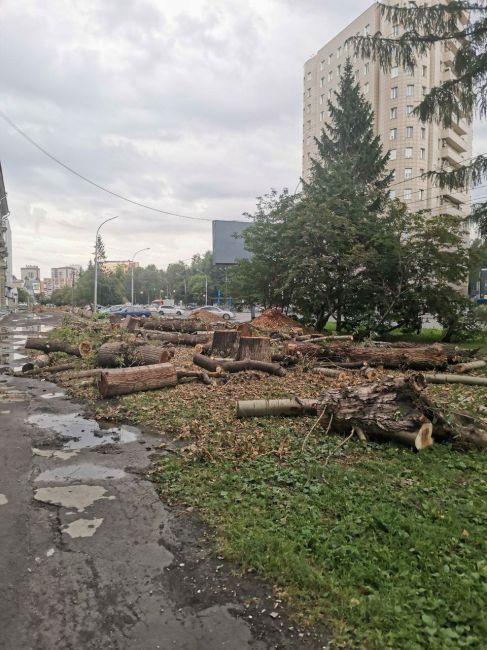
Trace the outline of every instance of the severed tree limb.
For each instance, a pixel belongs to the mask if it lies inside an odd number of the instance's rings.
[[[484,368],[487,366],[487,362],[483,360],[478,360],[476,361],[468,362],[452,366],[452,370],[460,374],[467,373],[471,371]]]
[[[455,374],[435,373],[428,373],[423,375],[427,383],[434,384],[460,384],[480,386],[487,386],[487,377],[475,377]]]
[[[277,364],[270,363],[252,360],[232,361],[221,359],[216,360],[198,353],[193,356],[193,363],[209,371],[216,372],[218,368],[231,373],[249,370],[257,370],[272,374],[279,376],[284,376],[285,372],[284,368]]]

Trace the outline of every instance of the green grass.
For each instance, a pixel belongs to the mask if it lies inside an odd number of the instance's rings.
[[[335,647],[386,648],[487,648],[487,619],[484,614],[487,601],[487,455],[480,453],[461,454],[441,445],[420,455],[388,445],[372,445],[366,450],[353,443],[326,461],[337,439],[314,439],[310,453],[302,453],[299,445],[282,461],[268,455],[236,465],[230,462],[210,463],[195,459],[165,458],[155,476],[163,494],[173,501],[199,507],[206,521],[217,530],[219,551],[239,563],[244,570],[251,568],[274,583],[304,621],[328,623],[335,635]],[[292,436],[278,420],[266,420],[270,436]]]

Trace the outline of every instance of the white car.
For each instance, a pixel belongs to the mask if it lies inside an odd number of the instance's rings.
[[[207,305],[196,309],[193,313],[200,311],[207,311],[220,317],[225,320],[235,319],[234,313],[228,310],[224,310],[216,306]]]
[[[158,313],[162,316],[182,316],[184,312],[182,308],[171,306],[166,306],[162,305],[158,310]]]

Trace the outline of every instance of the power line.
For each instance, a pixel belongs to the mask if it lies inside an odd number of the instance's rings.
[[[2,111],[0,111],[0,116],[20,135],[36,148],[53,161],[71,173],[98,189],[130,204],[158,213],[185,219],[197,221],[213,221],[209,218],[190,216],[164,210],[133,200],[109,189],[95,182],[61,161],[35,141],[21,129]]]

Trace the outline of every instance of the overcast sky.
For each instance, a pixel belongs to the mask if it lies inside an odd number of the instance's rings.
[[[105,194],[57,166],[0,120],[0,153],[11,214],[14,248],[14,273],[27,263],[40,265],[42,277],[50,275],[50,267],[78,263],[85,266],[92,253],[96,227],[104,219],[117,214],[121,217],[102,230],[109,259],[128,259],[137,248],[152,247],[139,257],[141,264],[153,263],[160,267],[211,248],[211,219],[237,219],[255,207],[255,197],[273,188],[296,187],[301,169],[302,68],[305,61],[371,3],[365,0],[163,0],[84,0],[74,3],[63,1],[0,0],[2,75],[0,85],[0,108],[24,131],[62,161],[111,190],[162,209],[205,219],[199,222],[162,215],[130,205]]]

